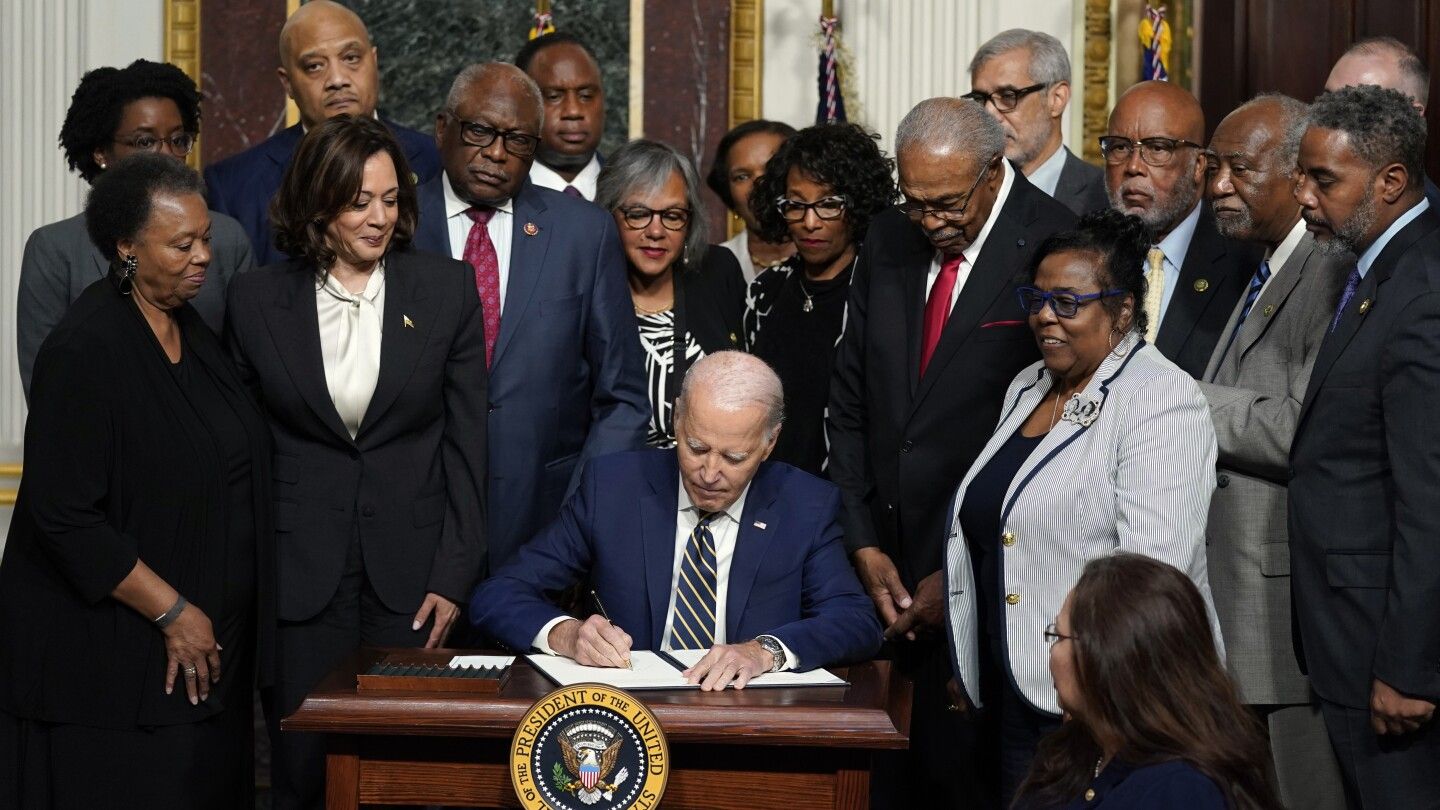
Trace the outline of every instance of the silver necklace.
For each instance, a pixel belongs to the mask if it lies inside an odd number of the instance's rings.
[[[814,308],[813,299],[805,284],[803,268],[797,278],[804,300],[802,306],[802,311],[806,313],[812,312]]]

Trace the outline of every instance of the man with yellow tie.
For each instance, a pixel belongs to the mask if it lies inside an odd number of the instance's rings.
[[[1099,142],[1105,159],[1106,185],[1112,208],[1141,218],[1154,232],[1155,243],[1146,259],[1147,288],[1143,306],[1150,320],[1145,339],[1197,379],[1202,373],[1261,255],[1256,247],[1220,236],[1209,208],[1201,204],[1206,162],[1202,143],[1205,134],[1204,115],[1196,98],[1181,87],[1160,80],[1136,83],[1120,97],[1110,115],[1107,133]]]
[[[475,592],[469,618],[488,636],[517,651],[540,650],[592,666],[626,666],[631,649],[709,651],[689,672],[690,680],[706,689],[743,688],[751,678],[770,671],[818,668],[872,657],[881,648],[882,629],[844,553],[839,522],[840,493],[836,486],[788,465],[766,461],[778,436],[785,406],[780,380],[764,362],[745,353],[726,351],[706,356],[689,368],[675,406],[676,449],[618,453],[591,461],[557,519]],[[547,598],[587,578],[595,594],[594,615],[572,618]]]

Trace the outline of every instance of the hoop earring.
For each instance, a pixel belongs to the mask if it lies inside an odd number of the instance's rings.
[[[138,267],[138,258],[132,254],[124,258],[121,269],[120,278],[117,284],[118,291],[123,295],[130,295],[133,290],[133,280],[136,274]]]

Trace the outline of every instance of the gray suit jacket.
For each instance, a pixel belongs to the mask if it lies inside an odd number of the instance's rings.
[[[1066,151],[1066,157],[1053,197],[1080,216],[1109,207],[1103,170],[1079,158],[1063,146]]]
[[[41,345],[84,289],[108,273],[107,261],[90,239],[83,213],[37,228],[28,239],[24,250],[17,297],[17,340],[19,367],[24,391],[28,402],[33,365]],[[232,276],[251,269],[253,265],[250,244],[239,222],[212,210],[212,259],[205,281],[196,297],[190,303],[218,336],[224,324],[225,291]]]
[[[1311,701],[1309,683],[1299,669],[1292,648],[1289,552],[1287,522],[1288,456],[1310,374],[1346,277],[1355,260],[1350,256],[1323,256],[1308,232],[1255,304],[1232,345],[1230,340],[1244,302],[1242,298],[1232,313],[1199,384],[1209,403],[1219,449],[1217,489],[1210,503],[1207,537],[1210,578],[1227,647],[1229,666],[1248,704],[1303,704]]]

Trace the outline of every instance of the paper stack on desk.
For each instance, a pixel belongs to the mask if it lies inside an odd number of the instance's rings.
[[[686,682],[682,671],[704,658],[707,650],[693,650],[658,652],[640,650],[631,652],[632,669],[583,666],[566,657],[537,654],[526,655],[528,661],[545,676],[562,687],[581,683],[600,683],[627,690],[699,689],[699,685]],[[846,686],[846,681],[823,669],[804,672],[780,672],[763,674],[750,681],[746,688],[785,687]]]

